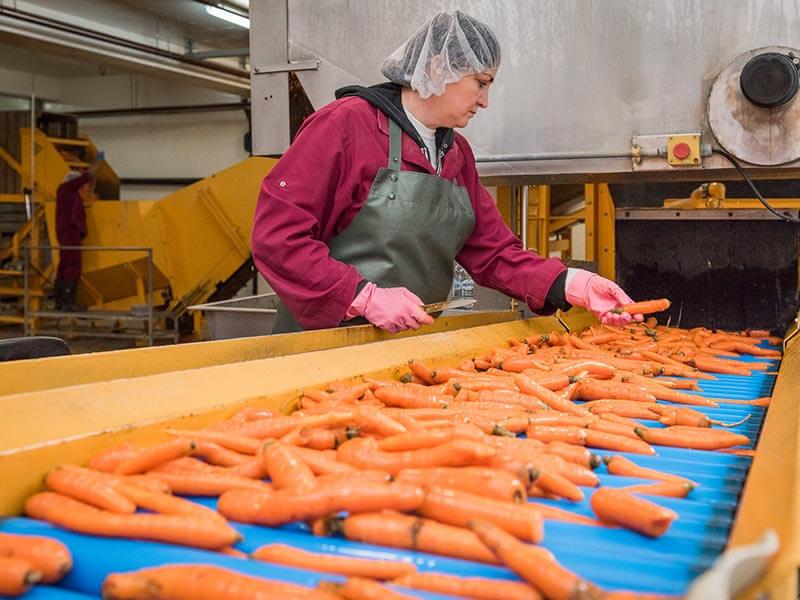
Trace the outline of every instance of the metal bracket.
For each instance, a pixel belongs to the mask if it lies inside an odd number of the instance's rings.
[[[290,62],[286,64],[277,65],[259,66],[252,68],[252,74],[255,75],[272,74],[308,70],[318,70],[320,64],[320,60],[308,60],[306,61]]]

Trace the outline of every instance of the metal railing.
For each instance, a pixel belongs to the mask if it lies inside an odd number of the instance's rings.
[[[149,346],[153,346],[154,340],[153,278],[153,251],[152,247],[130,246],[70,246],[48,245],[24,245],[24,270],[23,279],[24,293],[23,297],[24,315],[24,337],[30,336],[30,281],[29,270],[31,250],[72,250],[104,252],[142,252],[146,254],[147,260],[147,272],[146,293],[148,341]],[[121,319],[118,315],[112,317],[104,316],[101,311],[92,311],[98,314],[90,316],[98,319],[110,318]],[[64,316],[71,315],[65,311]]]

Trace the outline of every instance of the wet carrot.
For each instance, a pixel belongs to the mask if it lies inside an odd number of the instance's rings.
[[[541,600],[542,596],[531,587],[525,583],[477,577],[462,577],[437,573],[417,573],[395,579],[392,583],[400,586],[481,600]]]
[[[705,450],[714,450],[749,444],[751,440],[746,436],[721,429],[687,428],[680,426],[673,426],[662,429],[641,427],[635,429],[636,433],[645,441],[651,444]]]
[[[655,396],[651,393],[631,385],[621,384],[613,382],[590,379],[584,379],[577,383],[572,395],[572,399],[592,400],[611,399],[618,399],[652,403],[656,401]]]
[[[377,407],[361,405],[354,407],[355,423],[360,432],[367,433],[371,433],[382,436],[398,435],[406,432],[407,428]]]
[[[535,502],[529,501],[527,505],[540,513],[545,520],[552,520],[594,526],[605,526],[595,519],[581,515],[559,508]]]
[[[592,429],[587,429],[585,445],[589,447],[615,451],[649,455],[653,455],[657,452],[648,444],[646,439],[638,440],[623,436]],[[637,429],[633,430],[641,437]]]
[[[351,483],[355,481],[362,481],[382,483],[389,483],[396,480],[389,474],[385,472],[372,470],[358,470],[354,469],[346,474],[346,480]],[[343,475],[340,473],[333,473],[319,476],[318,475],[317,480],[319,487],[324,487],[332,485],[339,485],[343,480]]]
[[[351,481],[345,480],[337,484],[333,484],[304,493],[293,493],[286,491],[278,491],[268,494],[247,490],[231,490],[223,494],[218,501],[218,511],[227,517],[235,520],[273,526],[298,521],[310,520],[341,511],[353,513],[386,510],[410,511],[416,509],[422,503],[424,495],[419,487],[403,483],[382,483],[355,479]]]
[[[634,431],[634,426],[613,422],[606,420],[598,419],[587,424],[586,428],[633,439],[638,439],[638,437]]]
[[[260,407],[244,407],[232,415],[229,419],[229,421],[240,422],[245,422],[249,421],[276,417],[279,413],[272,410]]]
[[[278,442],[271,443],[267,442],[263,455],[267,470],[273,485],[277,489],[285,489],[292,492],[303,493],[313,490],[316,486],[316,479],[311,469],[300,456],[291,446]]]
[[[103,473],[70,465],[60,465],[49,472],[45,480],[46,486],[54,491],[99,508],[116,513],[131,514],[136,511],[136,505],[116,490],[112,479]]]
[[[586,403],[584,406],[594,415],[603,415],[609,413],[619,416],[632,419],[652,420],[656,420],[660,417],[658,413],[653,412],[652,407],[656,405],[656,402],[649,403],[627,400],[595,400]]]
[[[40,571],[36,570],[28,561],[21,558],[11,557],[0,557],[0,595],[7,596],[18,596],[26,593],[34,583],[40,581],[42,575]]]
[[[482,519],[494,524],[511,534],[523,540],[534,543],[540,543],[543,538],[543,521],[539,513],[530,509],[526,503],[520,504],[491,499],[461,491],[434,487],[427,490],[424,500],[416,511],[420,515],[443,523],[460,527],[464,527],[474,519]]]
[[[583,491],[576,485],[556,470],[540,460],[530,462],[534,468],[531,472],[531,483],[545,492],[575,502],[581,502],[585,497]]]
[[[451,397],[445,395],[423,394],[413,390],[404,388],[406,386],[397,386],[393,387],[380,388],[375,391],[375,396],[387,406],[402,408],[446,408],[452,399]]]
[[[550,390],[542,386],[523,374],[519,373],[514,375],[514,380],[517,386],[522,393],[536,397],[551,408],[565,413],[581,415],[587,413],[584,409],[575,404],[568,399],[562,398]]]
[[[471,392],[469,396],[470,401],[486,402],[488,401],[501,402],[518,405],[522,408],[528,410],[535,410],[548,409],[547,405],[537,398],[532,396],[511,390],[485,390],[478,392]]]
[[[25,513],[32,517],[50,522],[70,530],[93,535],[153,540],[211,549],[218,549],[236,543],[241,538],[237,532],[225,524],[211,519],[197,519],[171,515],[140,514],[122,515],[100,510],[66,496],[50,492],[40,492],[29,497],[25,503]]]
[[[385,452],[379,449],[376,440],[369,438],[356,438],[346,442],[337,449],[337,459],[360,469],[368,469],[384,471],[394,475],[407,468],[418,468],[456,466],[470,466],[483,465],[495,455],[495,450],[485,445],[469,440],[454,440],[432,448],[399,452]]]
[[[629,477],[633,477],[658,481],[684,483],[697,487],[696,483],[682,476],[662,472],[657,470],[639,466],[629,459],[625,457],[617,455],[603,457],[609,474]]]
[[[139,474],[154,468],[173,459],[190,455],[195,448],[195,443],[191,439],[179,438],[150,447],[139,449],[132,457],[123,460],[113,469],[113,473],[120,475],[126,475]]]
[[[191,565],[169,565],[130,572],[109,574],[103,582],[102,595],[105,600],[217,600],[221,599],[232,600],[334,600],[336,596],[299,585],[269,580],[264,578],[248,576],[235,571],[211,565],[195,564]]]
[[[314,475],[318,476],[329,474],[351,474],[356,472],[355,468],[345,463],[337,462],[335,451],[322,451],[304,447],[296,447],[294,450],[297,456],[305,462],[310,468]]]
[[[244,559],[248,559],[248,555],[244,552],[233,547],[226,547],[217,551],[221,554],[235,558]]]
[[[352,411],[344,410],[337,410],[318,415],[298,416],[279,416],[267,419],[261,419],[238,424],[234,432],[238,434],[258,439],[275,438],[280,438],[295,429],[308,428],[308,429],[334,427],[351,424],[355,416]]]
[[[557,441],[569,444],[581,446],[586,445],[586,429],[572,425],[558,425],[554,426],[546,425],[533,425],[527,430],[526,434],[528,438],[535,439],[547,443]]]
[[[125,442],[104,450],[92,456],[88,461],[87,466],[92,469],[105,472],[112,472],[117,465],[124,460],[130,458],[136,454],[138,450],[136,446],[129,442]]]
[[[423,363],[412,358],[408,363],[409,368],[413,374],[425,383],[429,385],[433,383],[432,371]]]
[[[252,558],[266,562],[285,565],[312,570],[340,574],[350,576],[358,576],[384,580],[393,579],[416,572],[416,567],[410,562],[395,560],[383,560],[356,558],[349,556],[318,552],[310,552],[286,545],[280,544],[270,544],[259,547],[250,554]]]
[[[497,559],[480,541],[474,533],[466,529],[443,524],[427,519],[391,512],[357,514],[342,518],[335,517],[327,520],[327,526],[330,533],[342,535],[350,540],[441,555],[487,563],[497,563]]]
[[[659,537],[667,531],[678,515],[673,511],[633,495],[627,491],[611,488],[600,488],[593,493],[590,502],[591,508],[601,521],[620,525],[651,537]]]
[[[541,548],[523,543],[501,529],[485,521],[474,521],[469,527],[498,558],[506,566],[529,583],[544,596],[552,600],[570,600],[576,598],[600,598],[601,594],[599,589],[558,564],[550,552]]]
[[[719,373],[722,374],[747,375],[751,375],[750,369],[753,363],[740,363],[744,366],[740,367],[726,364],[722,362],[714,360],[705,356],[699,355],[687,363],[703,372]],[[744,368],[745,364],[749,368]]]
[[[393,452],[431,448],[455,440],[472,440],[478,442],[482,442],[485,436],[481,430],[473,425],[455,425],[444,429],[430,429],[422,431],[403,433],[384,438],[378,442],[378,446],[381,450]]]
[[[205,461],[213,465],[229,467],[244,464],[253,459],[251,455],[240,453],[226,448],[214,442],[206,440],[194,440],[195,447],[192,453],[195,456],[203,458]]]
[[[240,453],[254,455],[258,450],[260,445],[259,441],[253,438],[222,431],[168,429],[166,432],[172,435],[198,440],[204,440],[215,443],[230,450]]]
[[[373,580],[357,577],[348,577],[344,584],[331,584],[327,582],[323,582],[320,586],[321,589],[327,590],[329,589],[337,594],[337,596],[346,600],[414,600],[411,596],[394,591],[379,583]]]
[[[61,542],[51,538],[40,536],[23,535],[0,532],[0,557],[21,559],[26,561],[37,571],[41,572],[41,582],[50,584],[58,581],[71,570],[73,562],[71,554],[67,547]]]
[[[224,522],[224,518],[217,512],[207,507],[170,494],[147,490],[128,483],[121,483],[116,485],[117,490],[138,507],[155,513],[171,515],[180,515],[198,518],[208,518]]]
[[[618,306],[614,311],[620,313],[627,312],[632,315],[635,314],[648,314],[667,310],[671,304],[669,300],[665,298],[659,299],[647,300]]]
[[[270,487],[262,482],[253,480],[235,473],[190,471],[174,472],[155,470],[148,473],[152,477],[165,482],[175,494],[206,496],[218,496],[227,490],[243,488],[258,491],[269,491]]]
[[[573,463],[593,470],[599,466],[601,462],[600,457],[584,447],[573,445],[556,440],[547,444],[547,452],[560,456],[566,460]]]
[[[521,502],[525,500],[526,494],[526,489],[519,478],[507,472],[487,467],[441,467],[422,469],[403,469],[394,477],[395,481],[403,482],[428,488],[435,486],[459,490],[486,497],[509,502]]]
[[[619,488],[630,493],[636,493],[648,495],[652,495],[683,498],[687,496],[694,488],[693,484],[686,482],[670,481],[668,482],[662,482],[651,484],[643,484],[623,487]]]

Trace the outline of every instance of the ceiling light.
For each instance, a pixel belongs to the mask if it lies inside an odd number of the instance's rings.
[[[206,12],[210,15],[246,29],[250,29],[250,20],[247,18],[228,10],[216,6],[206,5]]]

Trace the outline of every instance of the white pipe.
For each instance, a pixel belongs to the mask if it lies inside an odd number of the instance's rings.
[[[521,227],[521,238],[524,250],[528,250],[528,228],[529,218],[528,214],[529,208],[529,191],[530,187],[528,185],[524,185],[522,191]]]

